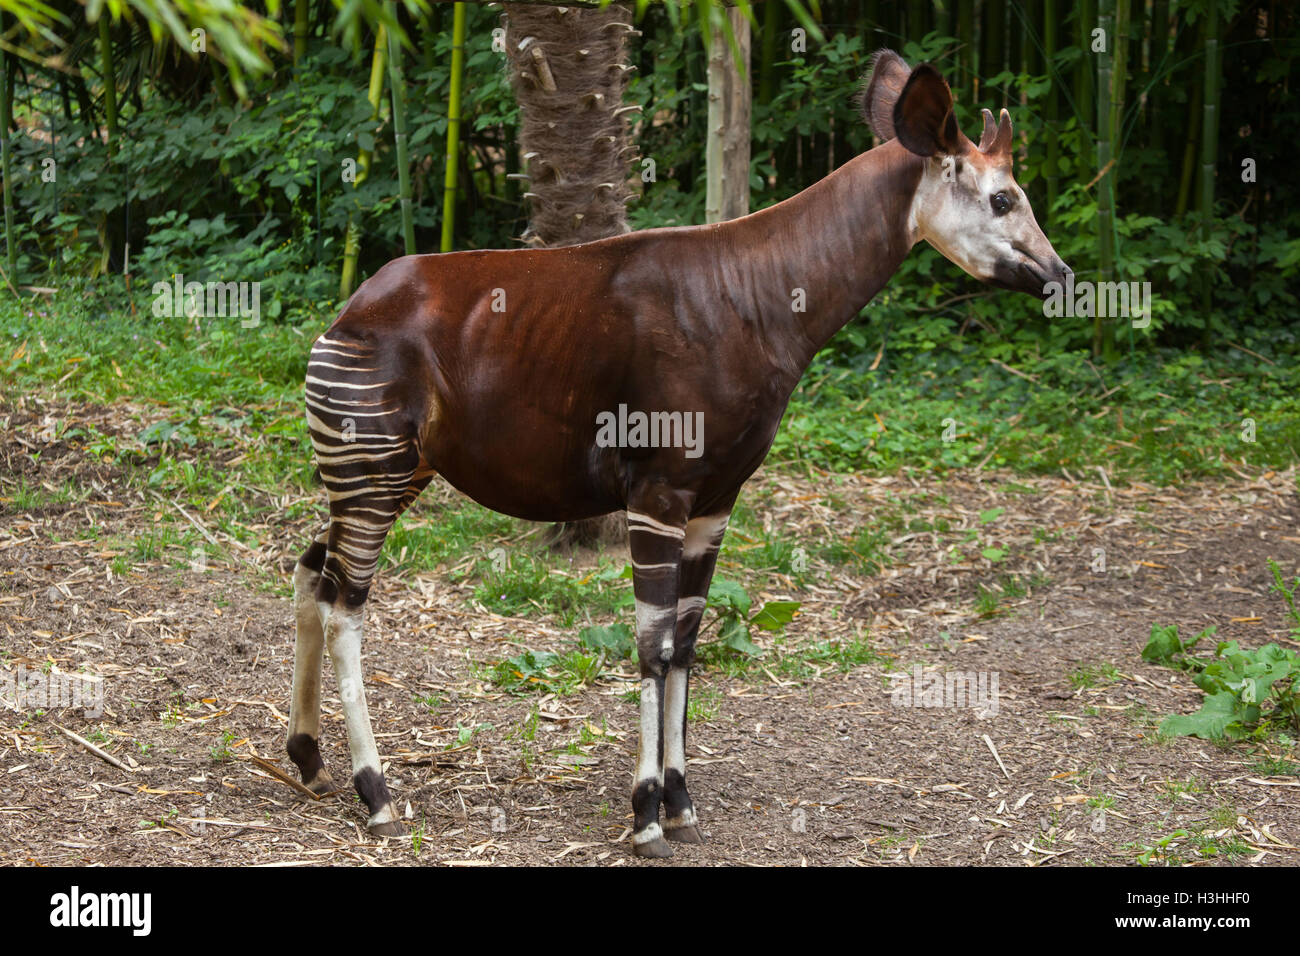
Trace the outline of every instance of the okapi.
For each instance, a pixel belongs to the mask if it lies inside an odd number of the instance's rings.
[[[914,245],[924,239],[978,280],[1044,298],[1046,285],[1071,275],[1040,228],[1012,172],[1012,126],[1004,109],[997,124],[987,109],[978,147],[958,130],[949,86],[930,64],[911,70],[894,51],[877,52],[861,107],[881,143],[787,201],[736,220],[703,226],[651,229],[569,247],[412,255],[392,261],[363,283],[311,350],[306,380],[306,416],[329,504],[330,524],[299,559],[294,576],[297,635],[287,750],[311,791],[334,789],[318,750],[322,651],[327,644],[335,667],[350,745],[354,786],[369,809],[368,830],[382,836],[404,832],[383,776],[366,706],[360,654],[364,608],[384,536],[435,473],[487,508],[532,521],[570,521],[626,510],[633,572],[640,682],[640,737],[632,799],[635,855],[671,856],[670,840],[696,844],[702,839],[686,782],[685,739],[689,673],[717,553],[740,488],[764,460],[797,382],[819,349],[885,285]],[[621,409],[702,413],[707,439],[693,457],[680,448],[615,446],[598,440],[598,420]]]

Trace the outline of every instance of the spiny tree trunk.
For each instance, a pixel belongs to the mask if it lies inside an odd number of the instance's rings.
[[[630,194],[627,184],[629,164],[636,149],[628,144],[626,116],[635,109],[621,103],[629,71],[624,41],[632,30],[629,10],[616,5],[600,9],[506,3],[504,7],[505,43],[511,83],[522,112],[519,142],[525,158],[530,219],[522,239],[532,246],[564,246],[629,232],[625,204]],[[618,542],[625,537],[625,522],[620,514],[556,526],[551,546]]]
[[[626,214],[628,160],[635,147],[629,146],[625,116],[634,109],[621,103],[628,72],[624,40],[631,28],[630,13],[614,4],[604,10],[506,3],[506,47],[512,85],[521,109],[520,143],[526,162],[530,223],[522,239],[533,246],[564,246],[629,232]]]

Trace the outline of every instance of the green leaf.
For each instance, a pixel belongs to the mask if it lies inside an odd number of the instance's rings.
[[[988,560],[995,563],[1000,561],[1005,557],[1007,552],[1003,549],[995,547],[989,547],[982,549],[981,554]]]
[[[1168,735],[1181,736],[1195,736],[1205,739],[1221,739],[1226,736],[1241,737],[1240,724],[1252,722],[1249,712],[1254,711],[1254,719],[1258,718],[1258,707],[1242,707],[1232,691],[1222,691],[1206,697],[1200,710],[1193,715],[1176,715],[1166,718],[1160,725],[1160,732]]]
[[[635,640],[631,630],[625,623],[606,626],[593,626],[582,629],[579,634],[579,643],[586,648],[593,651],[603,650],[618,660],[629,658],[635,649]]]
[[[748,616],[752,602],[747,593],[741,585],[728,579],[715,577],[709,587],[708,603],[720,609],[731,608],[743,616]]]
[[[720,638],[723,645],[749,657],[760,657],[764,652],[750,640],[748,627],[743,621],[732,619],[725,624],[720,633]]]
[[[981,524],[986,525],[992,523],[1007,510],[1003,507],[992,508],[981,512],[979,518]]]
[[[1173,656],[1187,653],[1204,637],[1212,635],[1216,629],[1215,625],[1208,627],[1185,643],[1179,638],[1177,625],[1167,625],[1153,624],[1148,642],[1140,655],[1144,661],[1174,665]]]
[[[779,631],[793,619],[801,605],[798,601],[776,601],[767,603],[755,614],[750,623],[767,631]]]

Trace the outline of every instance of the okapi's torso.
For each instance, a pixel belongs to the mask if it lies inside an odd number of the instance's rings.
[[[919,161],[896,144],[887,142],[786,202],[741,219],[716,225],[648,230],[577,246],[534,250],[494,250],[405,257],[388,264],[357,291],[328,335],[371,346],[402,408],[418,409],[421,461],[470,497],[497,511],[533,520],[571,520],[623,509],[630,486],[653,478],[694,495],[698,514],[733,494],[761,463],[774,437],[790,395],[814,353],[882,287],[913,243],[907,234],[906,199],[920,174]],[[598,418],[622,412],[702,417],[702,441],[690,456],[683,447],[600,442]]]

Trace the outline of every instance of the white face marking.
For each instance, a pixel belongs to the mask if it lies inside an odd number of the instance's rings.
[[[1044,265],[1054,259],[1056,254],[1037,223],[1025,194],[1015,182],[1007,166],[986,161],[981,153],[954,157],[937,156],[927,161],[908,218],[914,240],[924,239],[974,278],[989,282],[998,271],[1016,270],[1035,261]],[[1010,202],[1010,210],[998,215],[991,200],[1000,193]]]

